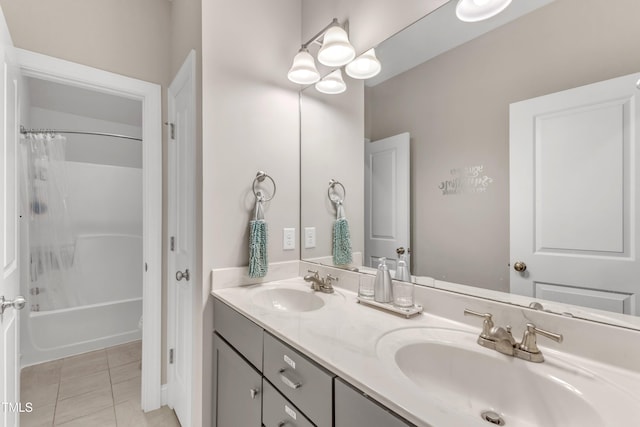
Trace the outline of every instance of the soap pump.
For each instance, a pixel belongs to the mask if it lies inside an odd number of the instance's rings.
[[[409,269],[406,252],[404,248],[400,246],[396,251],[398,255],[398,260],[396,269],[395,274],[395,280],[402,281],[411,281],[411,275]]]
[[[393,301],[392,286],[392,281],[390,273],[388,268],[386,264],[386,258],[381,258],[378,266],[374,284],[374,300],[377,302],[388,303]]]

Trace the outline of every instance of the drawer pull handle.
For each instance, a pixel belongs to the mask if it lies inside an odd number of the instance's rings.
[[[278,427],[283,427],[288,424],[289,424],[288,421],[282,421],[278,423]]]
[[[286,375],[286,369],[281,369],[279,372],[280,378],[283,383],[292,389],[297,389],[301,387],[302,385],[301,383],[290,378]]]
[[[256,397],[260,392],[261,391],[257,388],[252,388],[251,390],[250,388],[250,393],[251,399],[255,399]]]

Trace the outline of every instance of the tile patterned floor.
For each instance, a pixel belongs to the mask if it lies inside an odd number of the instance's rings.
[[[143,413],[140,408],[141,372],[141,341],[136,341],[122,345],[24,368],[21,373],[21,402],[32,402],[34,410],[30,413],[22,413],[21,418],[21,427],[49,427],[54,426],[77,427],[181,427],[173,411],[166,406],[148,413]]]

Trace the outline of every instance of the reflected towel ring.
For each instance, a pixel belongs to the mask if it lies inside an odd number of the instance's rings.
[[[343,203],[346,197],[346,190],[343,184],[338,181],[332,178],[329,182],[329,186],[327,194],[330,201],[334,203],[341,204]],[[336,185],[341,186],[343,195],[340,199],[335,188]],[[332,190],[335,192],[332,194]]]
[[[272,200],[276,193],[276,184],[273,178],[267,174],[263,171],[258,171],[252,185],[253,192],[254,196],[258,199],[258,198],[262,197],[262,201],[266,202]],[[273,192],[271,196],[267,198],[263,197],[263,193],[257,190],[256,187],[257,184],[263,182],[267,178],[272,182],[273,186]]]

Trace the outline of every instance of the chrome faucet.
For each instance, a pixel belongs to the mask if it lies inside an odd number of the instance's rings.
[[[338,281],[339,279],[335,277],[328,273],[325,278],[320,278],[318,271],[308,270],[309,275],[304,276],[304,280],[311,283],[311,289],[315,291],[319,291],[325,293],[333,293],[334,289],[331,283],[333,280]]]
[[[528,323],[522,339],[521,343],[517,343],[511,332],[511,325],[504,328],[495,326],[490,313],[480,313],[465,308],[464,314],[484,318],[482,331],[478,338],[477,343],[482,346],[510,356],[533,362],[539,363],[545,361],[542,353],[537,346],[537,334],[551,339],[557,342],[562,342],[563,338],[561,334],[557,334],[538,328],[531,323]]]

